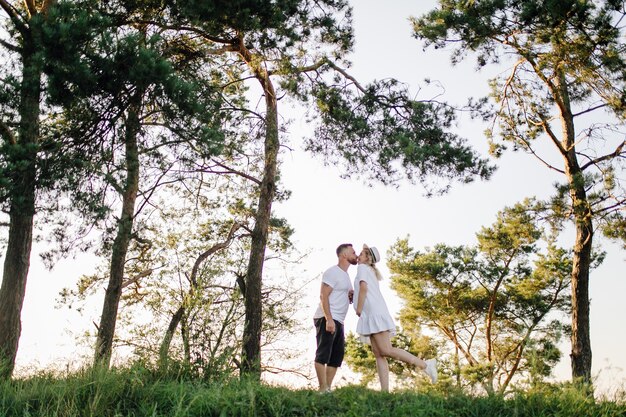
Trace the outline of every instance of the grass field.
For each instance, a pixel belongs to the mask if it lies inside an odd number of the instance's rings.
[[[62,377],[44,375],[0,383],[0,417],[53,417],[88,416],[100,417],[135,416],[161,416],[184,417],[199,416],[430,416],[474,416],[478,417],[501,416],[626,416],[626,397],[607,400],[595,400],[570,387],[557,387],[542,392],[522,393],[508,397],[475,397],[456,392],[440,392],[432,389],[424,392],[408,391],[383,393],[356,386],[344,387],[327,394],[309,390],[298,390],[237,381],[206,383],[158,377],[144,369],[131,368],[106,372],[87,371]]]

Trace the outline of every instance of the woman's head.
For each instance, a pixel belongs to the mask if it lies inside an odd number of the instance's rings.
[[[374,264],[380,261],[380,255],[376,247],[368,247],[365,243],[361,252],[359,256],[359,263],[368,264],[366,265],[374,266]]]
[[[374,271],[377,279],[380,280],[383,278],[379,270],[377,269],[375,264],[380,261],[380,255],[378,250],[374,247],[368,247],[365,243],[361,252],[358,258],[358,262],[370,266]]]

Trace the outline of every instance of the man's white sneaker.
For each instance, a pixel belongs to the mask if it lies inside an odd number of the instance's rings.
[[[425,361],[426,365],[426,367],[424,371],[430,378],[432,383],[434,384],[436,383],[438,379],[437,370],[437,363],[436,359],[430,359]]]

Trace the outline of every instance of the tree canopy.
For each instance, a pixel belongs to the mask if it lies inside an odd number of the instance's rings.
[[[571,253],[556,246],[549,234],[539,226],[539,216],[530,214],[531,201],[501,210],[495,223],[477,233],[477,244],[457,247],[441,244],[423,252],[412,249],[407,239],[399,240],[390,251],[391,286],[405,303],[400,313],[400,321],[405,332],[420,326],[434,331],[434,345],[439,346],[438,354],[449,377],[448,383],[472,389],[479,388],[489,393],[507,393],[513,386],[541,384],[561,358],[557,343],[569,327],[562,320],[570,310],[569,287],[571,264]]]
[[[621,1],[534,0],[530,1],[506,0],[482,1],[441,1],[438,8],[413,20],[415,37],[436,48],[452,46],[452,63],[474,56],[480,69],[488,64],[509,65],[509,72],[491,81],[491,125],[487,132],[493,154],[499,156],[509,145],[515,150],[521,150],[536,158],[539,164],[564,176],[551,202],[553,216],[570,221],[577,233],[573,244],[572,283],[572,377],[590,383],[592,354],[589,333],[589,280],[595,229],[604,230],[608,237],[623,238],[624,212],[626,193],[622,178],[626,156],[625,142],[622,134],[626,115],[626,81],[624,45],[624,19],[626,12]],[[547,149],[556,152],[561,161],[555,162]]]

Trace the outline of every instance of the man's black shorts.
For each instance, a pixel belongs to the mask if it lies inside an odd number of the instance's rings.
[[[340,367],[344,358],[345,348],[345,341],[343,324],[335,320],[335,332],[332,334],[326,331],[326,317],[318,318],[313,320],[316,330],[317,347],[316,352],[315,362],[334,367]]]

